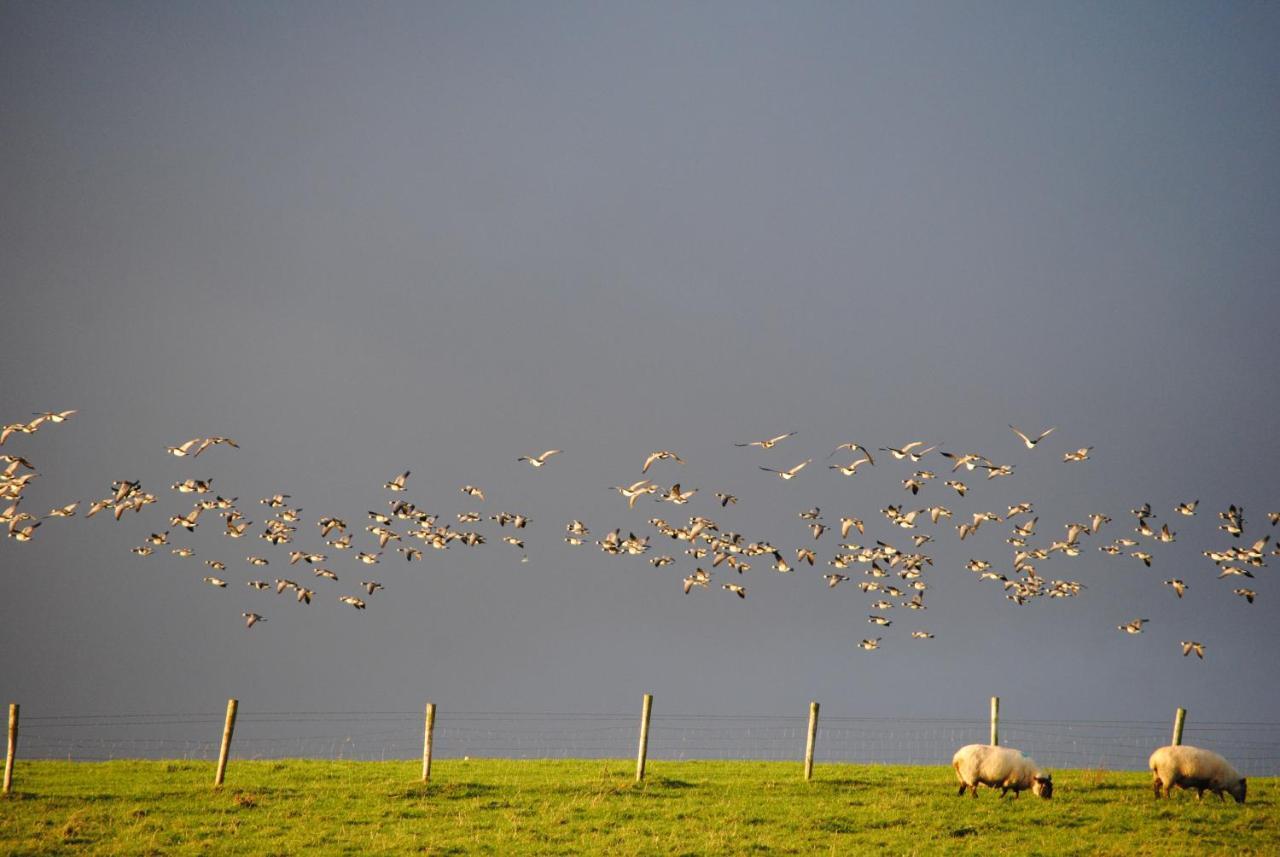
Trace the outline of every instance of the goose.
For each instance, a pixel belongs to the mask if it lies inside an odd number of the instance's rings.
[[[422,550],[412,547],[397,547],[396,551],[402,554],[407,562],[411,562],[417,560],[421,560],[422,556]]]
[[[874,624],[886,627],[892,625],[892,620],[882,616],[872,614],[868,616],[868,622]]]
[[[1140,551],[1135,551],[1130,554],[1133,558],[1141,560],[1146,567],[1151,567],[1152,561],[1152,555],[1148,553]]]
[[[656,568],[671,564],[675,562],[674,558],[669,555],[661,555],[659,556],[655,556],[650,559],[650,563]]]
[[[1248,570],[1243,568],[1230,566],[1222,566],[1218,575],[1219,579],[1231,576],[1241,576],[1252,578],[1255,576]]]
[[[264,617],[259,614],[251,612],[245,612],[240,615],[246,619],[246,628],[251,628],[255,624],[259,622],[266,621]]]
[[[741,447],[755,446],[765,450],[773,448],[776,444],[795,435],[795,430],[766,440],[756,441],[744,443],[734,443],[734,446]]]
[[[1184,658],[1193,652],[1201,659],[1204,658],[1205,645],[1197,641],[1180,641]]]
[[[912,451],[917,447],[923,446],[924,442],[919,441],[906,444],[899,448],[881,448],[881,451],[889,452],[896,460],[902,460],[908,458],[914,463],[919,461],[927,454],[937,448],[937,446],[931,446],[917,452]]]
[[[265,566],[269,564],[269,560],[265,558],[257,556],[250,556],[245,559],[250,565],[257,566]]]
[[[682,465],[686,463],[679,455],[672,451],[668,450],[661,450],[650,453],[647,457],[642,468],[642,473],[646,473],[649,468],[655,461],[664,460],[673,460]]]
[[[796,548],[797,563],[806,562],[811,566],[815,565],[816,556],[813,550],[806,548]]]
[[[556,449],[549,449],[537,456],[521,456],[516,460],[528,462],[533,468],[539,468],[545,464],[549,458],[562,452],[562,450]]]
[[[966,495],[968,489],[966,484],[958,480],[950,480],[943,483],[954,490],[955,490],[958,495],[962,497]]]
[[[1064,463],[1082,462],[1089,459],[1089,454],[1093,447],[1091,446],[1077,449],[1073,452],[1064,453],[1063,459]]]
[[[57,412],[36,412],[32,415],[52,423],[62,423],[79,411],[76,410],[68,410]]]
[[[336,582],[339,579],[335,572],[325,568],[315,568],[313,571],[313,576],[320,577],[332,580]]]
[[[1037,437],[1033,439],[1011,424],[1009,426],[1013,431],[1022,441],[1028,450],[1033,450],[1037,444],[1054,431],[1056,427],[1052,427],[1040,433]]]
[[[746,589],[744,586],[732,583],[722,583],[722,588],[735,594],[741,599],[745,599],[746,595]]]
[[[246,583],[250,587],[260,591],[272,588],[270,583],[260,580],[251,580]]]
[[[361,585],[365,590],[368,595],[373,595],[376,591],[384,589],[384,587],[380,582],[374,581],[362,581]]]
[[[367,565],[378,564],[381,554],[382,553],[368,553],[363,551],[358,553],[357,557],[359,561]]]
[[[662,495],[661,500],[678,505],[682,505],[686,503],[691,499],[698,489],[692,489],[682,492],[680,483],[675,483],[669,490]]]
[[[856,475],[857,470],[862,464],[871,463],[870,459],[865,457],[856,460],[847,465],[828,465],[828,469],[836,470],[845,476],[852,476]]]
[[[838,573],[831,573],[823,575],[826,580],[829,588],[834,588],[840,584],[840,583],[849,581],[851,577]]]
[[[838,445],[827,457],[829,459],[841,450],[848,449],[851,453],[856,452],[861,452],[865,458],[859,460],[859,463],[865,462],[874,466],[875,463],[869,450],[864,446],[855,442],[847,442]]]
[[[1185,516],[1194,516],[1196,512],[1195,511],[1199,501],[1197,499],[1190,502],[1184,502],[1180,503],[1175,506],[1175,511]]]
[[[470,485],[465,485],[460,488],[461,492],[468,495],[483,501],[485,500],[485,495],[482,489],[478,487]]]
[[[141,557],[147,557],[153,555],[154,549],[148,546],[139,546],[131,549],[132,553]]]
[[[166,450],[176,457],[184,457],[190,454],[193,456],[199,452],[191,454],[191,449],[204,442],[205,438],[193,438],[182,443],[176,446],[167,446]]]
[[[391,491],[402,492],[406,490],[406,481],[411,471],[407,470],[384,484],[384,488]]]
[[[343,603],[351,606],[359,610],[365,609],[366,605],[364,601],[354,596],[343,595],[338,597],[338,600]]]
[[[1138,634],[1142,633],[1144,624],[1150,621],[1149,619],[1135,619],[1127,623],[1117,626],[1118,630],[1130,634]]]
[[[687,594],[696,586],[706,588],[710,585],[711,574],[700,568],[696,568],[694,573],[688,576],[683,579],[683,592]]]
[[[951,471],[953,473],[962,466],[971,472],[977,468],[980,464],[988,464],[991,462],[986,457],[973,453],[957,454],[944,451],[939,451],[940,455],[952,461],[953,465]]]
[[[195,454],[197,456],[206,449],[218,445],[227,445],[238,450],[239,446],[235,441],[230,438],[218,436],[214,436],[202,440],[200,445]]]
[[[783,480],[789,480],[795,477],[799,471],[803,469],[810,463],[812,459],[807,459],[796,466],[784,471],[762,466],[758,469],[773,473]]]
[[[846,539],[851,529],[856,529],[860,534],[864,533],[864,525],[863,521],[857,518],[849,517],[842,517],[840,520],[841,529],[840,530],[842,540]]]
[[[911,635],[912,639],[934,639],[935,635],[932,633],[925,631],[913,631]]]
[[[188,558],[194,555],[195,551],[191,548],[187,546],[172,548],[171,554],[180,558]]]
[[[880,642],[882,638],[878,637],[877,638],[863,639],[859,642],[858,646],[867,651],[873,651],[879,648]]]
[[[74,516],[80,504],[80,501],[76,501],[67,505],[51,509],[46,517],[51,518],[55,517],[64,518],[68,518]]]
[[[227,585],[226,581],[220,578],[211,576],[202,577],[203,582],[207,583],[213,586],[221,588],[225,588]]]
[[[736,504],[738,500],[737,496],[722,492],[716,492],[715,497],[720,500],[722,507],[726,507],[731,504]]]
[[[1246,588],[1238,588],[1232,590],[1233,594],[1245,598],[1248,603],[1252,604],[1256,595],[1254,590]]]
[[[1181,579],[1175,579],[1177,578],[1163,581],[1164,584],[1172,587],[1179,598],[1182,598],[1185,591],[1188,587]]]

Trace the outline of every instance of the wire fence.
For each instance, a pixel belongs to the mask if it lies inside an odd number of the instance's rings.
[[[630,758],[636,754],[639,713],[529,713],[440,711],[435,722],[433,754],[436,759],[465,758],[552,759],[569,758]],[[99,715],[22,715],[20,755],[25,758],[108,760],[122,758],[216,760],[223,726],[223,712]],[[316,759],[388,760],[421,758],[423,743],[422,712],[242,712],[237,716],[231,759],[311,758]],[[821,716],[816,743],[816,762],[927,765],[948,764],[954,751],[963,744],[987,742],[989,724],[985,718],[881,718]],[[808,716],[652,714],[648,753],[650,760],[803,760]],[[1000,743],[1024,750],[1045,767],[1143,770],[1151,750],[1170,743],[1172,721],[1021,720],[1001,718]],[[1200,723],[1188,718],[1182,743],[1208,747],[1222,754],[1247,776],[1280,776],[1280,722],[1234,722]]]

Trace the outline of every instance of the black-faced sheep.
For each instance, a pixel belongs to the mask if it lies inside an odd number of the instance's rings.
[[[978,784],[1000,789],[1002,798],[1010,789],[1015,793],[1015,799],[1022,790],[1030,789],[1034,794],[1046,799],[1051,797],[1053,787],[1051,774],[1040,770],[1035,761],[1022,752],[1012,748],[989,745],[972,744],[961,748],[953,755],[952,765],[961,784],[958,794],[962,796],[968,788],[976,799]]]
[[[1149,767],[1153,773],[1153,784],[1156,797],[1168,797],[1171,788],[1195,789],[1200,800],[1206,790],[1216,793],[1224,801],[1224,792],[1230,794],[1239,803],[1245,803],[1247,781],[1221,756],[1211,751],[1187,745],[1170,745],[1159,748],[1149,757]]]

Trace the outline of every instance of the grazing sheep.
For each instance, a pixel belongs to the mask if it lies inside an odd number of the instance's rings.
[[[961,784],[958,794],[963,796],[967,787],[977,798],[977,786],[981,784],[1000,789],[1002,798],[1010,789],[1015,793],[1015,799],[1022,790],[1031,789],[1034,794],[1046,799],[1052,796],[1052,778],[1050,773],[1041,771],[1033,759],[1016,749],[991,745],[970,744],[959,749],[953,757],[952,763]]]
[[[1211,751],[1187,745],[1170,745],[1159,748],[1149,757],[1149,767],[1153,773],[1153,784],[1156,798],[1165,797],[1169,797],[1171,788],[1195,789],[1200,800],[1206,790],[1216,793],[1224,801],[1223,792],[1229,793],[1239,803],[1245,802],[1247,784],[1245,779],[1221,756]]]

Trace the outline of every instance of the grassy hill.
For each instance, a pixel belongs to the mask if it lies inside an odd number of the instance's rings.
[[[819,765],[813,783],[802,782],[800,764],[738,761],[650,762],[647,782],[635,785],[632,765],[622,761],[451,760],[434,763],[430,787],[416,782],[420,767],[414,762],[232,761],[223,789],[211,790],[213,765],[200,762],[120,761],[101,763],[19,761],[13,796],[0,802],[0,854],[495,854],[904,854],[1059,855],[1280,854],[1280,779],[1252,779],[1246,806],[1180,793],[1171,802],[1153,799],[1148,774],[1057,770],[1055,797],[1047,802],[1026,794],[1015,800],[984,789],[977,800],[957,797],[954,774],[944,767]]]

